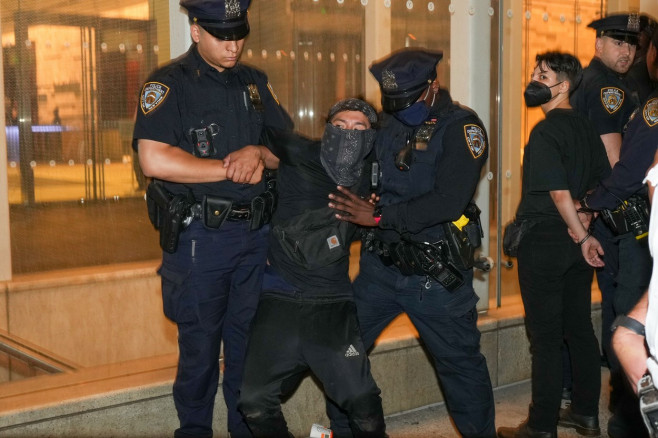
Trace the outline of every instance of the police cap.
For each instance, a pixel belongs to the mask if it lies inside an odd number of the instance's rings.
[[[640,17],[634,13],[629,14],[614,14],[591,22],[588,27],[595,29],[597,37],[601,37],[605,36],[622,41],[628,42],[630,44],[637,45],[640,29]]]
[[[640,16],[640,33],[645,33],[650,39],[658,26],[658,22],[651,16],[647,14],[642,13]]]
[[[227,41],[240,40],[246,37],[250,30],[247,17],[247,10],[251,0],[180,0],[180,5],[187,10],[190,21],[201,26],[209,33],[218,39]]]
[[[381,92],[383,109],[388,112],[397,112],[410,106],[417,101],[421,94],[437,76],[436,67],[443,56],[442,51],[434,51],[418,48],[407,48],[391,54],[385,58],[372,64],[368,69],[379,83]]]

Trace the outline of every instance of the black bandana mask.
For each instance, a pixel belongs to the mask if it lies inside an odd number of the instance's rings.
[[[562,81],[550,87],[540,82],[536,81],[531,81],[527,86],[524,95],[525,102],[527,107],[535,107],[539,106],[548,102],[553,98],[552,93],[550,89],[562,83]]]
[[[320,155],[322,166],[335,183],[342,186],[350,187],[357,183],[362,174],[363,164],[363,160],[370,151],[374,142],[375,134],[375,129],[357,130],[348,130],[340,128],[329,123],[327,123],[321,142],[321,148]]]

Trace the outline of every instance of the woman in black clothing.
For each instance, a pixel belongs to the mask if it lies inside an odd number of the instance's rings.
[[[534,127],[524,151],[522,195],[516,219],[529,221],[533,224],[520,243],[518,257],[519,282],[526,315],[526,327],[529,338],[532,358],[532,399],[527,420],[517,428],[500,427],[497,434],[502,438],[541,437],[557,437],[557,425],[575,428],[578,433],[596,437],[600,432],[598,421],[598,404],[600,393],[600,353],[591,321],[591,284],[594,267],[603,266],[601,244],[588,232],[588,223],[582,224],[574,200],[583,198],[610,170],[603,143],[590,122],[571,108],[568,97],[581,80],[582,68],[578,60],[570,54],[549,52],[538,56],[532,79],[524,94],[527,106],[541,106],[546,117]],[[562,377],[561,347],[564,339],[570,348],[573,373],[573,391],[571,408],[560,412]]]

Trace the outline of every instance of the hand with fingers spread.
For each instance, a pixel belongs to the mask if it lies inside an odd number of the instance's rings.
[[[378,197],[373,194],[369,198],[363,199],[346,188],[341,186],[337,186],[337,190],[341,193],[332,193],[328,196],[332,201],[327,205],[336,211],[336,218],[363,226],[373,227],[378,225],[373,215]]]

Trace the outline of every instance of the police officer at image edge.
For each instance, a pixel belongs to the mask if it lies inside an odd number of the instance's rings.
[[[247,332],[259,300],[267,250],[268,219],[274,207],[274,199],[264,179],[251,185],[258,177],[242,178],[222,174],[223,162],[229,156],[229,167],[248,162],[256,177],[268,151],[261,143],[266,129],[291,130],[293,122],[278,103],[263,72],[240,63],[239,58],[249,27],[247,16],[248,0],[181,0],[181,4],[188,12],[193,43],[187,53],[155,71],[146,82],[141,94],[134,135],[139,144],[140,162],[146,174],[157,182],[148,187],[147,198],[161,194],[159,206],[155,224],[160,226],[163,259],[161,269],[164,314],[178,325],[179,363],[172,394],[181,426],[173,434],[177,437],[213,437],[213,411],[220,373],[219,363],[220,345],[223,345],[223,393],[227,408],[228,429],[233,438],[252,436],[236,407],[244,360]]]
[[[621,150],[620,160],[607,178],[603,179],[596,188],[581,200],[581,207],[601,212],[597,220],[602,221],[612,230],[618,243],[620,258],[620,266],[617,285],[614,293],[613,314],[608,319],[609,326],[603,328],[609,336],[614,330],[642,297],[650,283],[652,271],[652,260],[646,237],[649,227],[649,217],[650,211],[644,178],[652,164],[658,143],[658,89],[654,89],[628,122]],[[607,430],[610,437],[631,436],[640,438],[647,435],[637,404],[637,396],[627,381],[617,354],[608,355],[612,387],[610,407],[614,408]],[[646,59],[647,76],[655,81],[658,77],[657,58],[658,30],[652,36]]]
[[[623,77],[629,69],[638,39],[640,21],[637,15],[628,13],[611,15],[593,21],[587,26],[596,31],[595,53],[588,66],[583,69],[583,79],[569,99],[572,107],[591,121],[603,141],[611,167],[615,165],[619,159],[623,133],[627,122],[635,108],[631,93]],[[619,253],[619,245],[616,238],[601,219],[593,222],[593,234],[600,242],[604,250],[605,266],[596,270],[597,282],[602,295],[601,310],[601,344],[604,357],[610,354],[610,333],[609,328],[614,318],[613,304],[620,264]],[[564,400],[570,400],[571,377],[568,353],[564,353],[565,365],[563,373]]]
[[[381,170],[378,175],[380,201],[368,211],[367,202],[346,190],[329,197],[340,218],[368,227],[368,236],[362,246],[359,274],[354,282],[355,300],[365,348],[370,348],[381,331],[400,313],[407,313],[431,355],[452,418],[461,435],[467,437],[495,437],[493,392],[485,358],[480,351],[480,333],[477,327],[477,296],[472,287],[473,267],[451,251],[448,258],[440,257],[422,242],[435,243],[445,249],[454,221],[461,219],[470,206],[488,155],[486,131],[475,112],[453,102],[448,90],[439,88],[436,69],[443,52],[409,47],[372,64],[370,71],[379,82],[384,112],[375,143],[376,160]],[[335,436],[350,436],[345,414],[329,402],[328,411]],[[422,267],[405,256],[426,260],[416,252],[418,248],[430,249],[432,263]]]

